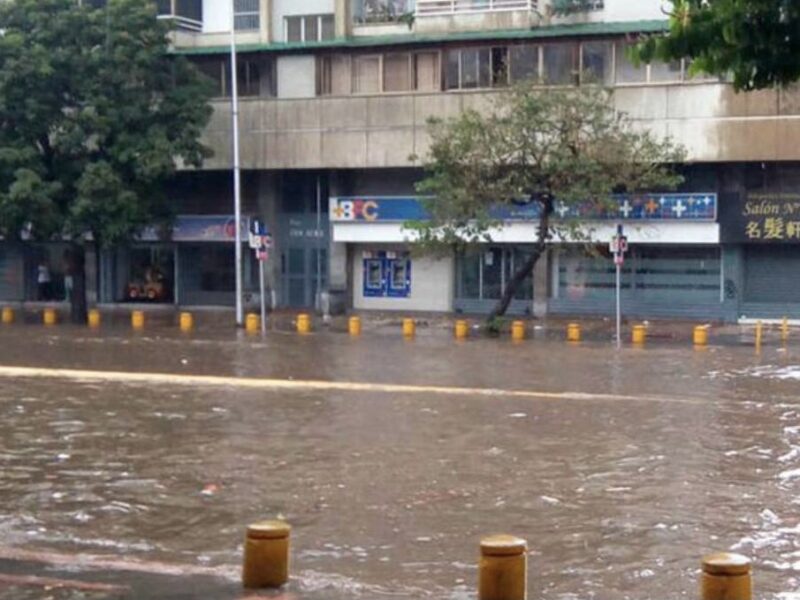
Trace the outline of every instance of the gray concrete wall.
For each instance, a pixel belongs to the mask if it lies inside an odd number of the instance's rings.
[[[424,156],[428,143],[426,120],[430,116],[451,117],[468,107],[484,109],[495,92],[481,91],[462,93],[403,94],[338,97],[312,97],[301,99],[247,99],[241,106],[242,160],[245,168],[264,169],[330,168],[363,169],[415,166],[412,155]],[[730,85],[721,83],[699,83],[618,87],[615,96],[616,107],[629,114],[635,122],[659,135],[669,135],[687,147],[689,162],[767,161],[800,160],[800,92],[798,88],[736,94]],[[225,168],[230,165],[230,104],[221,100],[215,104],[215,113],[206,132],[206,142],[215,150],[215,156],[206,163],[205,168]],[[283,57],[279,63],[279,91],[283,94],[309,94],[313,84],[312,57]]]
[[[363,296],[363,251],[407,251],[407,247],[399,246],[377,246],[359,245],[354,247],[351,256],[353,307],[358,310],[381,310],[423,312],[449,312],[453,309],[454,286],[454,261],[452,257],[440,258],[412,256],[411,277],[411,289],[410,296],[406,298],[372,298]]]

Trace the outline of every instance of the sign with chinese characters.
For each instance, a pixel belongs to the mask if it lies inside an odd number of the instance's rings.
[[[713,193],[671,194],[616,195],[601,207],[592,202],[565,205],[555,201],[555,219],[613,220],[623,221],[717,221],[717,195]],[[330,198],[330,220],[335,223],[354,222],[360,223],[401,222],[427,219],[427,214],[420,198],[414,197],[367,197]],[[540,212],[540,203],[519,203],[499,205],[490,212],[494,219],[505,221],[523,221],[538,220]]]
[[[800,244],[800,193],[751,193],[744,196],[731,195],[725,198],[721,209],[722,241],[730,243],[747,243],[758,244],[793,243]]]
[[[236,229],[234,216],[222,215],[180,215],[175,218],[170,240],[165,241],[182,242],[235,242]],[[161,241],[155,228],[150,227],[144,229],[138,237],[138,241],[147,242]],[[241,224],[241,239],[247,241],[250,223],[249,217],[242,217]]]

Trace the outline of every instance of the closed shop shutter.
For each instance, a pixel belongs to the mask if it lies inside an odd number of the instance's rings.
[[[800,303],[800,246],[764,245],[766,246],[748,246],[745,250],[745,280],[744,301],[750,303]]]
[[[19,301],[23,299],[24,293],[24,267],[22,253],[19,247],[6,244],[0,243],[0,300],[13,301]]]

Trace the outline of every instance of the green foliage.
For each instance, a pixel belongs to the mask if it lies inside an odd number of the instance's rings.
[[[211,114],[209,82],[186,60],[169,52],[168,25],[156,19],[154,3],[147,0],[110,0],[106,9],[81,6],[74,0],[13,0],[0,3],[0,18],[4,31],[0,38],[0,234],[14,238],[25,228],[37,239],[65,238],[79,240],[88,232],[99,242],[110,245],[129,238],[148,223],[169,219],[173,210],[164,193],[164,182],[174,174],[178,163],[198,167],[209,153],[198,140]]]
[[[732,73],[734,86],[740,90],[751,90],[789,84],[800,79],[800,5],[797,0],[674,0],[668,35],[648,37],[638,48],[639,57],[646,62],[656,58],[666,61],[684,58],[690,59],[692,71],[726,76]]]
[[[681,180],[672,167],[683,160],[685,154],[669,140],[658,140],[649,133],[633,127],[626,117],[615,111],[611,92],[597,87],[544,90],[531,84],[525,84],[497,96],[495,102],[483,112],[468,110],[452,120],[431,120],[429,126],[432,139],[425,167],[427,176],[417,185],[419,193],[429,198],[425,205],[432,219],[408,224],[424,251],[434,252],[455,248],[460,250],[491,241],[492,235],[503,225],[492,218],[492,208],[503,205],[514,206],[522,202],[539,204],[542,216],[538,238],[530,241],[542,246],[556,233],[563,238],[578,238],[584,234],[575,222],[552,219],[555,201],[568,205],[590,202],[599,210],[607,209],[611,194],[675,188]]]

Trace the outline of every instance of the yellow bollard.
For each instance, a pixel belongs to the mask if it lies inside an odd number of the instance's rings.
[[[762,321],[758,321],[756,325],[755,342],[757,352],[761,350],[763,338],[763,325]]]
[[[634,325],[632,332],[632,343],[638,345],[642,345],[646,342],[647,330],[644,325]]]
[[[479,600],[525,600],[527,587],[527,545],[525,540],[509,535],[498,535],[485,538],[480,543],[481,554],[479,565]]]
[[[194,327],[194,321],[192,313],[188,312],[181,312],[179,318],[179,327],[182,332],[190,332]]]
[[[416,331],[416,324],[414,320],[415,319],[407,318],[403,320],[402,329],[404,338],[411,338],[415,337]]]
[[[261,328],[261,320],[259,315],[254,313],[250,313],[246,315],[245,325],[245,329],[248,334],[255,334],[259,332]]]
[[[526,336],[526,329],[524,321],[514,321],[512,324],[511,333],[513,341],[523,341]]]
[[[296,327],[299,334],[309,334],[311,331],[311,317],[307,314],[304,313],[299,315],[298,314]]]
[[[55,309],[50,308],[46,308],[43,313],[43,321],[44,325],[51,326],[57,324],[57,314]]]
[[[101,324],[101,312],[97,309],[91,309],[88,313],[88,326],[91,328],[99,328]]]
[[[782,333],[782,340],[785,344],[788,340],[789,336],[789,322],[787,317],[784,317],[782,323],[781,331]]]
[[[282,586],[288,581],[289,565],[289,550],[291,526],[281,521],[265,521],[248,526],[245,542],[242,579],[244,588],[276,588]]]
[[[702,562],[701,589],[701,600],[752,600],[752,582],[750,561],[745,557],[737,554],[727,553],[717,553],[703,557]]]
[[[567,342],[580,342],[582,337],[581,328],[580,324],[574,323],[569,323],[567,329]]]
[[[15,320],[15,316],[13,308],[9,307],[4,307],[2,310],[2,323],[8,325],[12,324]]]
[[[457,320],[455,323],[455,338],[458,340],[464,340],[468,338],[469,332],[469,326],[467,320]]]
[[[134,330],[140,330],[144,329],[145,325],[145,316],[143,311],[140,311],[132,311],[131,316],[131,325]]]
[[[708,326],[696,326],[693,331],[693,344],[696,346],[706,346],[708,343]]]
[[[362,328],[361,317],[354,316],[349,318],[348,325],[348,330],[350,335],[355,337],[361,335]]]

